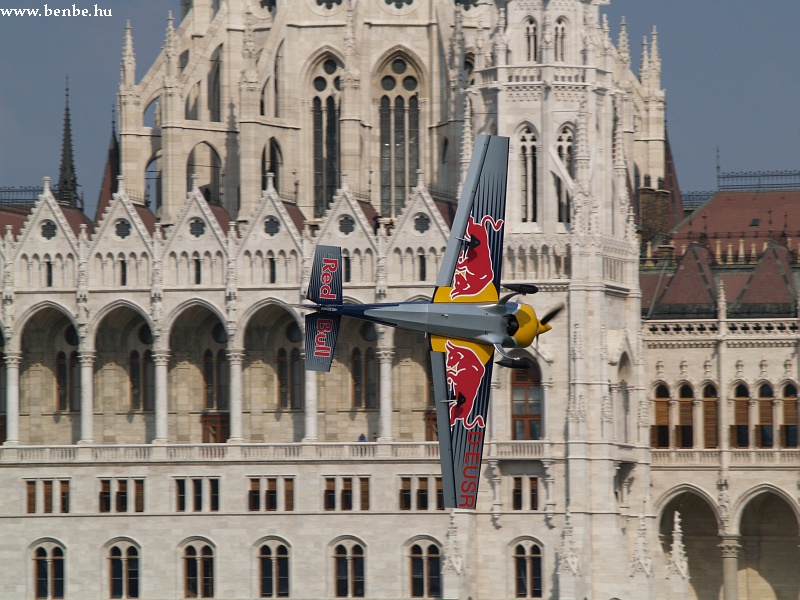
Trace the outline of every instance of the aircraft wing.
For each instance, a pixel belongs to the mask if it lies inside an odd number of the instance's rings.
[[[451,230],[450,236],[436,282],[433,302],[494,302],[498,300],[501,280],[509,139],[505,137],[480,135],[477,139]]]
[[[482,451],[487,430],[489,398],[491,387],[494,346],[433,335],[430,337],[432,373],[437,414],[437,422],[445,508],[475,509],[481,469]]]

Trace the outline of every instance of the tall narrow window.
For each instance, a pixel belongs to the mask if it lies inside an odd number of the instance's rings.
[[[782,446],[786,448],[798,448],[798,417],[797,388],[792,384],[785,384],[783,392],[783,404],[784,416],[782,430]]]
[[[344,511],[350,511],[353,507],[353,500],[352,477],[344,477],[341,481],[341,500],[340,509]]]
[[[46,544],[34,549],[34,569],[35,599],[58,600],[65,598],[65,552],[61,547],[50,544]]]
[[[370,347],[366,349],[364,364],[365,396],[365,407],[368,409],[373,409],[377,407],[377,398],[378,394],[377,385],[378,385],[377,372],[374,349]]]
[[[325,478],[324,505],[324,509],[327,511],[335,510],[336,506],[336,478]]]
[[[154,411],[155,395],[154,364],[152,351],[148,350],[144,353],[142,387],[141,388],[144,395],[143,404],[144,410],[149,411]]]
[[[194,284],[198,285],[202,284],[202,258],[193,258],[194,274]]]
[[[291,392],[290,397],[290,405],[293,410],[299,410],[303,408],[304,386],[304,368],[299,348],[293,348],[290,355]]]
[[[542,598],[542,555],[541,550],[538,545],[526,543],[517,545],[514,552],[515,574],[515,589],[517,598]]]
[[[141,369],[140,356],[137,350],[133,350],[130,355],[129,364],[130,401],[130,410],[139,410],[141,407]]]
[[[214,377],[215,373],[214,362],[214,357],[211,350],[206,350],[203,360],[203,371],[205,399],[205,409],[214,409],[215,407],[214,397],[215,393],[215,384]]]
[[[221,80],[222,58],[222,46],[219,46],[214,52],[210,60],[208,79],[208,104],[209,120],[213,122],[220,122],[222,115],[222,93]]]
[[[283,44],[281,43],[275,56],[273,75],[273,113],[275,117],[281,117],[282,104],[281,103],[281,83],[283,60]],[[270,0],[265,3],[272,5],[271,12],[274,12],[275,0]],[[266,0],[262,0],[262,4],[263,6]]]
[[[289,375],[289,366],[287,360],[287,353],[285,349],[281,348],[278,352],[277,359],[278,389],[278,395],[279,407],[284,409],[289,407],[289,390],[290,386]]]
[[[426,257],[424,252],[420,250],[418,253],[418,277],[419,281],[425,281],[427,278],[427,272]]]
[[[60,513],[70,513],[70,484],[69,480],[60,480]]]
[[[120,286],[127,286],[127,262],[124,258],[119,260],[120,284]]]
[[[441,579],[441,550],[435,545],[431,544],[426,547],[416,544],[410,548],[411,598],[442,598]]]
[[[543,393],[541,383],[541,374],[538,365],[534,363],[529,369],[518,369],[513,371],[512,378],[512,427],[515,440],[537,440],[542,438]]]
[[[53,263],[49,260],[45,260],[45,279],[46,287],[53,287]]]
[[[669,448],[670,444],[669,435],[669,391],[663,384],[656,387],[655,396],[655,422],[651,427],[651,446],[655,448]]]
[[[399,506],[400,510],[407,511],[411,509],[411,477],[402,477],[401,479],[399,493]]]
[[[536,222],[538,218],[537,209],[537,138],[530,127],[526,127],[520,137],[520,162],[521,184],[522,222]]]
[[[294,511],[294,479],[290,478],[286,478],[284,481],[284,511]]]
[[[341,544],[336,546],[334,553],[335,571],[336,576],[335,597],[352,598],[364,597],[365,593],[364,578],[364,552],[362,547],[357,544],[347,545]]]
[[[756,432],[756,446],[763,448],[772,448],[774,444],[773,433],[773,399],[774,394],[772,386],[767,384],[762,384],[759,388],[758,411],[758,425],[755,430]]]
[[[118,545],[112,547],[109,553],[110,597],[115,599],[120,598],[130,599],[139,598],[139,554],[137,548],[130,546]]]
[[[206,545],[199,550],[191,544],[184,550],[184,598],[214,598],[214,555],[213,550],[210,546]]]
[[[718,396],[717,391],[714,385],[708,384],[703,388],[703,422],[704,444],[705,448],[717,448],[719,443],[718,424]]]
[[[573,141],[573,133],[570,126],[564,126],[561,130],[557,139],[557,154],[563,163],[570,178],[574,178]],[[568,226],[571,222],[571,199],[566,182],[555,174],[556,195],[558,204],[558,222]]]
[[[57,402],[57,411],[66,411],[68,408],[68,373],[66,360],[66,356],[64,352],[58,352],[56,359],[56,380]]]
[[[76,412],[80,411],[81,392],[80,363],[78,353],[73,351],[70,355],[69,376],[69,407],[71,411]]]
[[[741,448],[747,448],[750,442],[749,433],[749,391],[747,386],[741,384],[736,386],[734,394],[734,423],[731,427],[731,446]]]
[[[363,381],[362,358],[360,349],[356,348],[352,351],[351,358],[351,370],[353,385],[353,408],[359,408],[363,407],[363,398],[364,392]]]
[[[676,428],[676,441],[679,448],[693,448],[693,391],[690,385],[683,385],[679,390],[679,422]]]
[[[265,544],[260,549],[259,555],[260,569],[260,598],[272,598],[289,597],[289,555],[287,547],[283,543],[273,547]]]
[[[554,58],[556,62],[564,62],[566,54],[566,21],[562,16],[556,20],[554,31],[554,49],[555,51]]]
[[[360,480],[360,510],[363,511],[369,510],[370,506],[369,478],[363,476]]]
[[[313,149],[314,177],[314,216],[318,218],[323,216],[332,201],[336,189],[339,183],[340,154],[339,125],[339,109],[342,66],[333,58],[329,58],[316,68],[313,80],[314,95],[312,103]]]
[[[532,17],[528,17],[525,22],[525,31],[526,53],[527,62],[537,62],[538,58],[538,33],[536,21]]]
[[[402,212],[411,189],[416,181],[416,173],[420,166],[419,131],[419,107],[420,79],[414,67],[404,58],[398,56],[388,63],[377,76],[381,95],[379,112],[380,168],[381,212],[383,217],[395,217]]]

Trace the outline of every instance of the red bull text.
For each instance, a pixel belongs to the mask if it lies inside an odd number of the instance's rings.
[[[322,265],[322,272],[320,277],[322,285],[320,286],[319,297],[323,299],[336,299],[336,294],[332,292],[330,283],[333,281],[333,275],[338,269],[338,260],[331,258],[323,258]]]
[[[503,219],[494,220],[491,216],[487,215],[478,223],[474,222],[474,218],[470,215],[465,234],[467,248],[460,253],[454,273],[453,287],[450,293],[451,300],[461,297],[477,296],[492,284],[495,276],[491,256],[491,248],[489,243],[488,228],[490,227],[496,232],[500,231],[504,223]]]
[[[327,358],[331,356],[332,348],[328,340],[328,333],[332,331],[333,327],[333,320],[331,319],[320,318],[317,322],[317,331],[315,335],[314,356]]]
[[[448,340],[445,345],[447,351],[446,360],[446,377],[448,388],[452,394],[452,399],[450,403],[450,426],[455,425],[456,421],[461,420],[464,428],[470,430],[477,426],[483,428],[484,422],[482,415],[475,415],[469,420],[486,371],[483,363],[475,352],[470,348],[457,345]]]
[[[462,474],[463,480],[460,486],[458,508],[464,508],[471,509],[475,508],[481,465],[481,451],[484,435],[482,430],[469,431],[467,435],[467,450],[464,455]]]

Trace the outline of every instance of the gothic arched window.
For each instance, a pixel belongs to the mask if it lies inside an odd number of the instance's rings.
[[[717,448],[719,443],[718,424],[718,395],[716,387],[711,384],[706,384],[703,389],[703,422],[704,444],[705,448]]]
[[[68,373],[66,360],[66,356],[64,352],[58,352],[56,359],[56,381],[57,403],[57,411],[64,411],[68,410]]]
[[[280,192],[280,179],[283,162],[282,154],[280,146],[275,138],[270,138],[269,142],[262,152],[262,180],[261,189],[264,190],[267,188],[267,173],[272,173],[274,177],[273,180],[273,185],[276,191]]]
[[[187,191],[192,191],[193,176],[196,176],[198,188],[208,203],[216,205],[220,204],[221,198],[221,180],[222,164],[219,155],[213,147],[205,142],[201,142],[192,149],[187,160]]]
[[[786,448],[798,448],[798,417],[797,388],[794,384],[788,383],[783,387],[783,415],[782,436],[781,445]]]
[[[531,17],[527,17],[525,21],[525,32],[526,54],[527,62],[538,62],[538,30],[536,21]]]
[[[655,448],[668,448],[670,444],[669,425],[669,400],[670,394],[668,388],[663,384],[657,386],[655,392],[655,422],[651,428],[651,446]]]
[[[222,57],[222,44],[213,52],[210,62],[207,85],[208,95],[207,93],[208,103],[209,120],[213,122],[220,122],[222,115],[221,79]]]
[[[289,553],[287,547],[282,544],[277,544],[273,542],[261,546],[259,553],[260,593],[260,598],[278,598],[289,597]]]
[[[541,372],[535,361],[529,369],[516,369],[512,371],[512,426],[514,440],[537,440],[542,438],[543,390],[541,383]]]
[[[65,552],[63,548],[50,542],[41,545],[34,550],[34,557],[35,598],[40,599],[55,600],[65,598]]]
[[[312,79],[314,94],[312,105],[313,135],[314,193],[314,217],[322,217],[332,200],[339,183],[340,167],[339,110],[342,66],[333,58],[328,58],[318,66]]]
[[[755,429],[755,444],[757,447],[770,448],[774,447],[773,409],[774,391],[771,385],[765,383],[759,386],[758,413],[758,425]]]
[[[518,598],[543,598],[542,581],[542,550],[537,544],[530,542],[516,544],[514,551],[515,595]]]
[[[108,557],[109,559],[110,599],[130,599],[139,598],[139,554],[136,547],[126,544],[117,544],[110,549]]]
[[[536,222],[538,218],[537,181],[537,142],[536,135],[528,125],[523,131],[519,138],[520,152],[520,161],[522,204],[522,222]]]
[[[193,545],[188,545],[184,551],[184,598],[214,598],[214,552],[210,546],[205,545],[199,550]]]
[[[557,62],[564,62],[566,54],[565,47],[566,49],[566,21],[563,17],[559,17],[555,22],[554,33],[554,50],[555,48],[554,59]]]
[[[336,546],[334,551],[335,597],[340,598],[360,598],[365,596],[364,565],[364,551],[361,545],[354,543],[343,543]]]
[[[214,356],[210,349],[205,351],[203,359],[203,381],[205,393],[205,409],[211,409],[215,408],[215,379]]]
[[[419,100],[420,79],[415,69],[405,58],[398,56],[392,60],[378,73],[377,80],[381,93],[379,114],[381,213],[383,217],[395,217],[402,212],[411,188],[416,183],[416,173],[420,164],[419,135],[420,121]]]
[[[748,387],[742,383],[736,386],[734,393],[734,423],[731,427],[731,446],[742,448],[746,448],[750,445],[749,423],[749,397],[750,395]]]
[[[557,139],[556,149],[558,155],[565,167],[570,178],[574,178],[573,141],[573,132],[571,126],[567,125],[561,129]],[[566,182],[555,174],[556,192],[558,207],[558,222],[566,226],[570,224],[571,220],[571,199]]]
[[[415,543],[410,550],[411,598],[442,598],[441,576],[441,551],[435,544],[431,544],[426,547]]]

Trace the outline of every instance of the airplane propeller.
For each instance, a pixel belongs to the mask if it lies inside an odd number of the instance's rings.
[[[540,320],[540,323],[544,325],[548,323],[552,319],[556,316],[565,308],[565,304],[562,302],[550,309]]]

